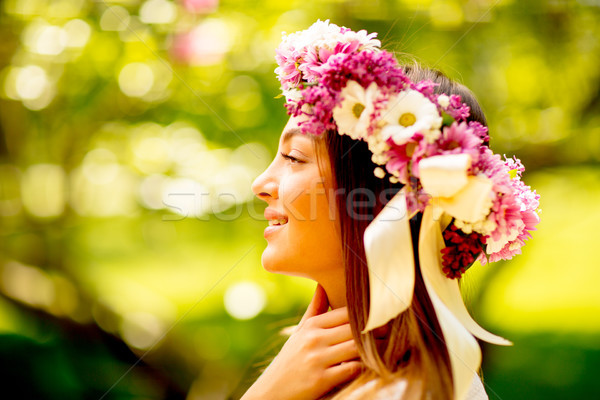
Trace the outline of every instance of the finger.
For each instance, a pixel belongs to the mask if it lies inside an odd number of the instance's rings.
[[[353,339],[353,336],[350,324],[346,323],[341,325],[330,328],[325,329],[323,333],[324,339],[326,344],[331,345],[344,342]]]
[[[329,309],[329,304],[326,293],[322,286],[318,284],[312,299],[308,307],[299,324],[300,325],[309,318],[325,313]]]
[[[329,368],[325,371],[325,378],[332,386],[336,386],[340,384],[344,383],[354,378],[360,374],[364,367],[361,361],[349,361],[333,366]]]
[[[329,347],[325,350],[323,355],[325,358],[327,365],[334,366],[337,364],[356,360],[359,356],[358,349],[354,340],[349,340]]]
[[[330,328],[344,324],[349,321],[348,311],[347,307],[343,307],[312,317],[313,323],[317,326],[323,328]]]

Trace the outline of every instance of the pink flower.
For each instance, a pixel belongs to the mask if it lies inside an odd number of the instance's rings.
[[[531,236],[530,232],[534,230],[539,220],[538,210],[539,206],[539,195],[528,186],[523,183],[520,178],[521,174],[524,169],[520,161],[516,158],[503,161],[499,155],[493,155],[489,149],[483,152],[477,167],[493,180],[493,189],[496,193],[491,212],[487,219],[495,224],[495,229],[491,232],[487,241],[487,247],[486,251],[489,255],[489,261],[493,262],[502,259],[510,259],[515,255],[521,253],[521,248]],[[516,171],[515,176],[511,179],[510,170]],[[487,262],[482,259],[482,263]]]
[[[489,139],[488,128],[480,123],[476,121],[469,121],[468,124],[475,134],[477,137],[481,138],[482,142],[486,144],[489,143]]]
[[[333,92],[319,85],[320,86],[312,86],[307,88],[302,91],[302,98],[296,102],[289,102],[285,104],[289,114],[294,116],[307,115],[308,119],[304,121],[299,125],[303,133],[309,133],[319,135],[323,133],[327,130],[334,130],[337,128],[333,119],[333,109],[339,102],[339,93]],[[311,105],[310,111],[303,110],[303,104]]]
[[[333,109],[341,102],[340,93],[346,86],[349,80],[357,81],[364,89],[374,82],[383,90],[397,92],[408,86],[410,82],[391,53],[383,52],[378,53],[367,51],[362,51],[357,53],[345,54],[337,54],[329,58],[327,63],[322,65],[319,71],[321,75],[317,85],[301,88],[301,96],[300,100],[287,103],[288,113],[295,116],[305,114],[310,118],[302,123],[302,131],[320,134],[325,130],[337,128],[333,119]],[[302,111],[303,105],[310,105],[311,112]]]
[[[346,84],[347,80],[354,80],[360,83],[363,87],[367,87],[374,82],[386,93],[397,93],[409,86],[410,81],[398,64],[393,54],[386,52],[378,52],[360,51],[362,52],[347,54],[339,54],[329,60],[327,68],[324,71],[322,81],[319,83],[329,87],[334,90],[341,90]]]
[[[283,90],[287,90],[291,88],[295,88],[302,81],[302,75],[296,64],[300,58],[298,52],[294,49],[290,47],[281,47],[276,50],[276,60],[279,66],[275,70],[277,76],[280,81]]]
[[[327,61],[334,54],[332,50],[325,48],[316,48],[312,47],[307,50],[302,59],[302,62],[298,62],[298,70],[301,71],[303,79],[310,83],[318,81],[322,74],[322,67]]]
[[[386,168],[390,173],[398,178],[400,182],[406,184],[408,183],[411,172],[409,168],[409,164],[411,161],[415,150],[418,146],[419,142],[422,138],[422,134],[417,134],[402,145],[395,145],[392,140],[388,138],[388,144],[390,144],[390,148],[386,153],[390,160],[386,164]],[[420,135],[420,137],[416,136]]]
[[[435,88],[440,85],[430,80],[424,80],[419,82],[410,84],[412,88],[420,92],[431,101],[437,105],[437,96],[434,92]]]
[[[298,69],[302,72],[304,81],[310,82],[315,82],[322,76],[324,68],[327,68],[326,64],[332,56],[342,54],[350,54],[356,51],[360,48],[361,44],[358,40],[352,40],[354,41],[343,43],[337,43],[333,49],[326,46],[318,47],[309,47],[304,55],[301,63],[299,63]]]
[[[507,167],[510,171],[514,171],[515,175],[515,177],[520,178],[521,178],[523,172],[524,172],[525,168],[519,159],[514,156],[512,157],[514,158],[506,158],[506,162],[505,163]]]
[[[488,253],[494,253],[504,244],[513,241],[522,231],[525,227],[521,214],[521,206],[517,199],[513,194],[510,188],[494,186],[496,194],[488,220],[493,221],[496,228],[490,234],[490,238],[488,242]]]
[[[412,180],[406,187],[406,196],[407,210],[408,214],[412,214],[416,212],[423,212],[431,199],[431,195],[425,192],[420,185],[417,180]]]
[[[489,261],[492,262],[502,259],[506,260],[511,259],[514,255],[521,254],[521,248],[531,236],[530,232],[537,229],[536,226],[540,220],[538,213],[539,203],[539,195],[519,179],[513,177],[512,182],[515,193],[515,198],[520,207],[520,214],[522,226],[515,238],[507,243],[499,250],[489,255]]]
[[[481,138],[478,135],[467,123],[463,122],[460,123],[454,122],[451,126],[443,127],[441,136],[437,141],[429,146],[427,153],[428,156],[447,154],[459,154],[463,153],[470,154],[473,163],[477,162],[482,142]]]
[[[467,104],[463,103],[461,98],[458,94],[449,96],[450,104],[446,111],[449,115],[457,121],[464,121],[469,117],[470,113],[470,109]]]
[[[303,82],[310,83],[317,82],[322,75],[326,65],[333,56],[341,54],[349,54],[361,51],[372,52],[377,51],[381,43],[375,39],[376,33],[368,34],[364,31],[354,32],[347,28],[319,20],[306,30],[293,33],[289,35],[284,35],[282,42],[276,52],[276,59],[278,66],[275,71],[282,85],[283,90],[298,88]]]
[[[418,143],[412,151],[411,161],[410,166],[411,166],[410,173],[416,178],[420,178],[419,168],[419,164],[421,160],[429,156],[428,152],[431,146],[424,138],[423,134],[417,134],[414,138]]]

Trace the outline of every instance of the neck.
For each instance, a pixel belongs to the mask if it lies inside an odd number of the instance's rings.
[[[325,279],[319,280],[319,282],[325,291],[327,295],[328,301],[332,309],[340,308],[347,305],[346,296],[345,277],[344,279],[343,270],[341,276],[336,276],[331,279]]]

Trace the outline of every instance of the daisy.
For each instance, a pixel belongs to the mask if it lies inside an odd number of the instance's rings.
[[[435,104],[428,99],[420,92],[413,90],[407,90],[391,98],[388,103],[387,109],[382,112],[382,119],[387,125],[383,128],[381,133],[384,139],[391,138],[396,145],[401,145],[405,143],[416,133],[421,133],[429,143],[439,138],[442,119]]]
[[[378,92],[376,83],[372,83],[366,90],[360,84],[355,81],[348,81],[346,87],[342,90],[340,95],[342,99],[341,103],[333,109],[333,116],[338,128],[339,133],[348,135],[354,139],[367,138],[367,129],[370,123],[371,117],[373,110],[373,102]]]

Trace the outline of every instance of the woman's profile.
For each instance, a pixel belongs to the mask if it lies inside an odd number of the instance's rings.
[[[277,51],[278,75],[291,117],[281,134],[277,156],[253,184],[253,193],[268,204],[264,214],[270,225],[263,232],[268,243],[261,260],[266,271],[307,277],[318,283],[311,305],[279,353],[242,399],[484,399],[488,398],[478,375],[482,354],[475,338],[502,345],[511,343],[482,329],[469,315],[460,296],[457,279],[477,260],[483,264],[517,255],[538,221],[538,195],[519,179],[524,168],[518,160],[501,158],[489,149],[485,117],[470,90],[437,72],[414,65],[401,67],[391,53],[381,50],[377,36],[319,21],[306,30],[285,36]]]

